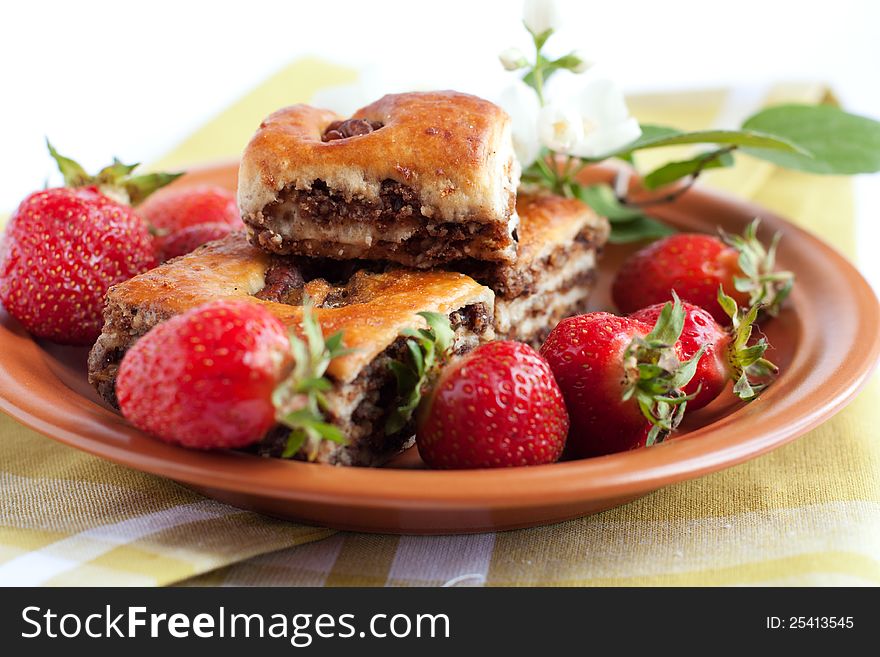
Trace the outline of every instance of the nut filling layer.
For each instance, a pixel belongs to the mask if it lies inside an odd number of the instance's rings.
[[[363,119],[349,119],[342,121],[335,121],[329,124],[322,136],[322,141],[327,142],[345,139],[355,136],[359,136],[371,133],[383,127],[383,123],[376,121],[370,121]]]
[[[361,198],[347,198],[330,190],[323,180],[315,180],[309,189],[284,189],[277,200],[252,217],[244,217],[250,227],[251,241],[257,246],[278,254],[297,253],[314,257],[390,259],[405,265],[422,268],[434,266],[439,263],[470,257],[482,260],[496,260],[511,241],[508,224],[488,223],[483,221],[451,222],[432,219],[430,210],[424,207],[418,195],[412,188],[392,180],[383,180],[378,198],[372,202]]]

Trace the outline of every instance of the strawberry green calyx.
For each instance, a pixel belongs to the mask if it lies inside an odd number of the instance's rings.
[[[400,334],[409,338],[406,342],[408,353],[407,362],[391,361],[389,366],[395,376],[397,385],[397,405],[387,419],[385,429],[386,436],[397,433],[409,423],[424,394],[439,371],[449,358],[454,337],[454,333],[447,317],[438,313],[425,311],[418,313],[426,322],[429,328],[421,329],[404,329]]]
[[[721,230],[721,239],[739,252],[738,264],[745,277],[734,277],[734,285],[737,291],[749,294],[749,306],[759,305],[761,309],[773,316],[777,315],[783,302],[790,293],[794,282],[794,273],[787,271],[774,271],[777,247],[782,234],[778,232],[773,237],[770,247],[766,249],[757,237],[757,230],[761,220],[756,218],[746,229],[743,235],[730,235]]]
[[[302,324],[305,341],[291,332],[290,341],[294,364],[292,371],[274,390],[272,400],[276,410],[276,418],[279,423],[291,429],[282,457],[291,458],[304,449],[308,460],[315,460],[322,439],[346,445],[346,439],[338,427],[326,422],[327,403],[324,393],[333,386],[325,375],[327,368],[333,359],[351,352],[342,347],[343,332],[338,332],[325,339],[318,322],[313,315],[311,300],[304,299]]]
[[[661,441],[678,426],[683,418],[688,401],[694,398],[697,394],[685,395],[683,389],[695,375],[697,365],[705,350],[705,345],[689,360],[681,362],[675,352],[675,346],[683,328],[685,314],[679,297],[673,292],[674,302],[666,304],[661,312],[653,329],[647,336],[634,338],[624,352],[624,368],[627,373],[628,381],[623,394],[623,401],[635,398],[643,415],[651,424],[646,445],[651,445]]]
[[[742,399],[748,401],[754,399],[758,393],[769,385],[778,371],[777,366],[763,357],[769,345],[763,336],[756,343],[749,345],[754,323],[762,306],[756,303],[747,309],[738,307],[734,300],[723,292],[723,288],[719,287],[718,302],[732,320],[731,340],[727,348],[727,356],[734,383],[733,392]]]
[[[59,154],[47,139],[47,147],[63,176],[66,187],[75,187],[95,186],[105,195],[125,204],[136,205],[146,199],[150,194],[172,182],[183,174],[179,173],[152,173],[134,176],[130,175],[140,164],[125,165],[115,157],[112,164],[102,169],[94,176],[90,175],[75,161]]]

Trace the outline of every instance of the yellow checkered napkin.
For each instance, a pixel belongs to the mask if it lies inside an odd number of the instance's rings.
[[[548,527],[504,533],[445,537],[397,537],[340,533],[273,520],[216,503],[167,481],[120,467],[55,443],[4,417],[0,419],[0,584],[122,585],[127,584],[413,585],[880,584],[880,445],[876,440],[880,417],[880,390],[875,382],[838,416],[795,443],[730,470],[667,488],[628,505],[593,516]],[[848,253],[853,254],[852,198],[849,180],[780,171],[768,164],[741,158],[736,169],[712,172],[709,183],[757,201],[798,221]],[[261,118],[281,105],[308,100],[319,87],[352,81],[353,73],[317,61],[304,59],[288,67],[197,132],[157,165],[169,168],[237,155]],[[763,90],[714,91],[633,98],[632,107],[641,120],[693,129],[728,124],[763,102],[829,100],[824,88],[800,85]]]

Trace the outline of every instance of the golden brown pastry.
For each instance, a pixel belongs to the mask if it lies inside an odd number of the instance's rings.
[[[307,293],[315,302],[315,314],[326,336],[342,330],[344,346],[354,351],[332,361],[327,373],[335,385],[326,395],[329,403],[328,420],[339,426],[348,440],[347,446],[323,440],[317,461],[345,465],[379,465],[411,443],[412,426],[387,437],[384,432],[385,418],[395,405],[395,383],[387,362],[402,357],[405,347],[400,331],[405,327],[425,327],[419,311],[434,311],[448,316],[455,331],[454,349],[460,354],[492,338],[493,292],[462,273],[403,270],[373,271],[358,263],[275,257],[249,245],[243,233],[235,233],[111,288],[107,295],[104,329],[89,357],[89,379],[102,396],[115,406],[115,380],[119,362],[130,347],[153,326],[191,308],[220,298],[247,297],[262,304],[293,330],[300,331],[303,293]],[[270,451],[273,447],[271,435],[263,446]]]
[[[493,289],[496,295],[494,317],[496,337],[500,339],[514,339],[529,343],[537,348],[549,332],[562,318],[587,312],[587,304],[595,283],[597,258],[606,242],[610,231],[608,220],[598,216],[582,202],[544,192],[520,192],[517,199],[517,209],[520,219],[518,257],[513,263],[488,263],[466,261],[453,266]]]
[[[515,232],[517,224],[515,193],[520,174],[512,144],[510,117],[500,108],[484,99],[452,91],[388,95],[345,119],[329,111],[300,104],[280,110],[266,118],[244,151],[239,172],[239,205],[252,242],[269,252],[346,259],[361,258],[391,261],[413,267],[426,268],[467,257],[483,261],[512,262],[516,253]]]

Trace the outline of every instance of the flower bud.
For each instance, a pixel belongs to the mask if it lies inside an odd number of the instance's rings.
[[[504,68],[509,71],[514,71],[527,67],[528,63],[523,53],[517,48],[512,47],[505,50],[499,54],[499,58]]]
[[[557,3],[553,0],[526,0],[524,4],[523,13],[523,21],[527,29],[535,36],[542,34],[548,30],[556,30],[560,27],[561,21],[560,12]]]

